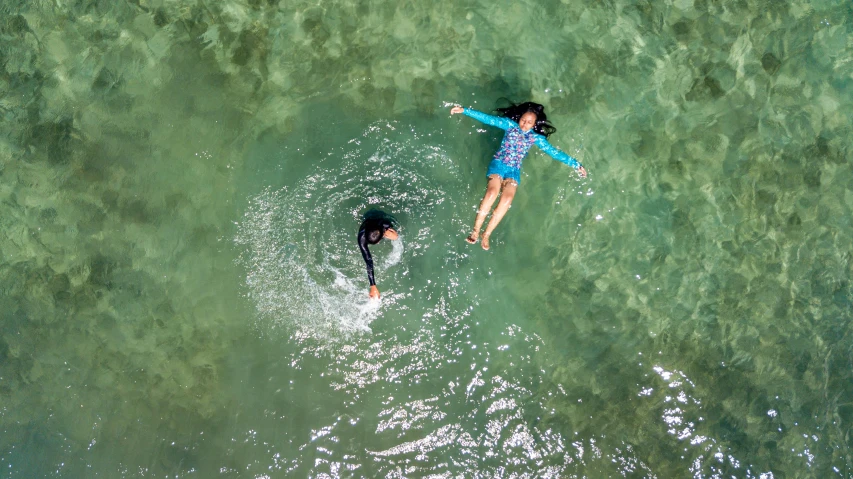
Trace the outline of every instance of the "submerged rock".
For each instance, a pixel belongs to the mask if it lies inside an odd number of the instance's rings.
[[[50,280],[48,284],[48,289],[55,297],[60,296],[64,297],[67,296],[71,285],[69,280],[68,275],[63,273],[63,274],[54,275]]]
[[[71,134],[73,130],[73,120],[70,118],[65,118],[58,121],[49,123],[42,123],[33,127],[30,136],[29,145],[45,150],[49,161],[53,164],[67,163],[70,159],[71,145]]]
[[[106,68],[102,68],[95,77],[92,86],[93,91],[100,92],[108,92],[119,85],[121,81],[121,78],[110,70]]]
[[[812,161],[816,160],[836,164],[842,164],[846,162],[846,158],[844,154],[833,147],[824,135],[818,135],[815,141],[815,143],[804,148],[802,157],[807,161]]]
[[[49,224],[54,223],[56,219],[58,214],[55,208],[50,207],[42,209],[39,214],[39,219],[42,223]]]
[[[89,265],[90,269],[90,273],[88,279],[89,283],[98,286],[111,286],[111,278],[116,266],[116,262],[113,260],[101,254],[96,254],[91,260]]]
[[[25,17],[19,14],[19,15],[10,15],[3,24],[0,30],[4,33],[15,35],[22,35],[31,31],[31,30]]]
[[[819,168],[814,167],[812,168],[808,168],[804,171],[803,176],[804,182],[808,187],[813,188],[817,188],[821,186],[821,172]]]
[[[672,25],[673,32],[676,38],[680,41],[686,41],[690,36],[691,32],[693,28],[692,22],[686,20],[682,20]]]
[[[779,69],[781,65],[781,61],[771,52],[766,52],[762,57],[761,62],[763,69],[770,75],[774,75]]]
[[[157,27],[162,27],[168,24],[169,20],[165,11],[162,7],[157,9],[154,13],[153,19],[154,23]]]
[[[711,99],[716,99],[722,97],[725,93],[718,80],[710,76],[706,76],[703,78],[697,78],[693,83],[690,90],[684,97],[689,101],[701,101]]]

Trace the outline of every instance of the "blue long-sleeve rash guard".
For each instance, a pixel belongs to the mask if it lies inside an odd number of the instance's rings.
[[[577,169],[582,166],[577,160],[550,144],[544,136],[533,131],[524,132],[517,123],[508,118],[490,115],[468,108],[464,108],[464,114],[485,124],[500,128],[506,131],[499,150],[493,158],[509,166],[519,169],[531,146],[535,144],[544,152],[556,160]]]

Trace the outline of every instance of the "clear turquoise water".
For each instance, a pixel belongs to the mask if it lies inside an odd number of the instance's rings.
[[[850,170],[853,49],[851,2],[648,1],[436,2],[409,4],[374,1],[6,1],[0,4],[0,312],[0,468],[2,477],[555,477],[851,477],[853,406],[850,261],[853,175]],[[447,112],[452,103],[490,110],[503,98],[542,102],[558,130],[551,141],[585,163],[588,179],[536,152],[526,160],[521,188],[488,253],[463,242],[485,187],[484,170],[501,134]],[[373,207],[393,213],[402,223],[402,241],[375,247],[382,303],[370,303],[355,236],[361,212]]]

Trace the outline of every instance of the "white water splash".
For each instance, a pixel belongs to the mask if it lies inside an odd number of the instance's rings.
[[[412,146],[410,134],[391,125],[375,124],[367,129],[357,143],[349,142],[343,151],[334,151],[329,155],[346,161],[333,168],[325,168],[323,158],[315,162],[316,169],[294,184],[279,188],[268,187],[252,198],[240,224],[234,242],[244,248],[239,261],[246,270],[247,296],[255,303],[262,328],[281,326],[293,327],[306,334],[330,338],[343,333],[369,332],[371,323],[386,308],[397,301],[402,293],[394,294],[392,282],[383,291],[381,301],[369,299],[364,265],[356,243],[356,232],[364,211],[379,208],[393,215],[416,215],[420,219],[432,217],[432,211],[446,200],[447,194],[434,179],[437,170],[444,173],[453,166],[437,147]],[[391,274],[406,274],[404,255],[406,250],[402,236],[391,242],[391,251],[377,256],[382,277],[389,278]],[[387,138],[394,135],[401,137],[398,142]]]
[[[387,256],[382,266],[383,269],[387,269],[399,263],[402,257],[404,250],[403,239],[401,234],[396,241],[391,241],[392,247],[392,251]]]
[[[367,332],[371,321],[379,314],[382,303],[368,299],[367,287],[357,286],[353,278],[331,263],[333,258],[323,250],[327,242],[305,238],[307,231],[300,227],[295,217],[299,214],[286,206],[290,200],[286,190],[264,192],[253,200],[253,207],[247,212],[236,241],[249,248],[243,262],[249,267],[246,280],[249,296],[255,303],[262,320],[277,324],[288,323],[317,334],[333,331],[350,332]],[[297,225],[289,230],[282,225]],[[315,261],[319,252],[320,262]]]

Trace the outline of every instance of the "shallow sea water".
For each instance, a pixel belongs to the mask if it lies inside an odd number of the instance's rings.
[[[851,274],[853,6],[849,1],[758,2],[742,0],[437,2],[224,0],[46,1],[5,0],[0,5],[0,419],[0,477],[312,477],[459,478],[679,477],[794,478],[853,477],[853,344]],[[586,164],[588,179],[536,151],[525,162],[521,187],[488,252],[463,242],[485,187],[485,170],[501,133],[447,112],[455,102],[490,112],[505,99],[542,102],[558,130],[550,141]],[[401,241],[374,247],[382,302],[368,302],[364,266],[354,240],[361,215],[372,207],[392,213],[401,223]]]

